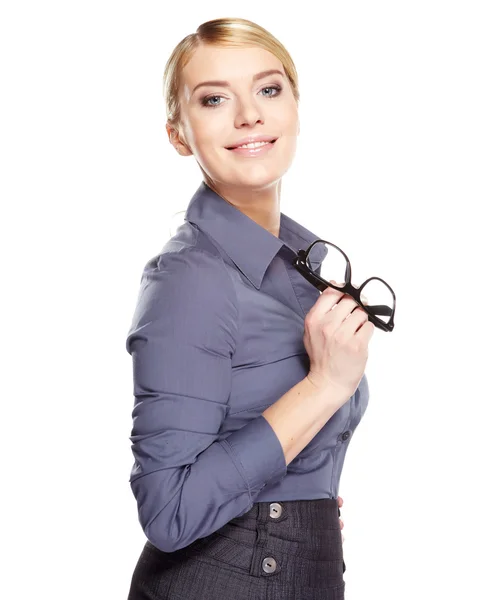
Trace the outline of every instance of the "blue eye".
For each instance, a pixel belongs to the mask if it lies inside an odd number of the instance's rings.
[[[220,99],[221,97],[217,95],[214,95],[205,97],[201,100],[201,104],[206,107],[215,108],[223,104],[220,102],[213,104],[208,103],[214,98]],[[276,90],[277,93],[274,95],[270,95],[272,94],[267,95],[263,94],[265,98],[273,98],[279,95],[282,89],[282,87],[278,85],[274,85],[270,86],[262,87],[261,93],[265,90]]]

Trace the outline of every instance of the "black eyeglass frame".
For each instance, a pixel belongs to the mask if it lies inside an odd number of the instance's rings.
[[[328,286],[351,296],[355,301],[368,315],[368,320],[380,329],[386,332],[391,332],[394,328],[394,317],[396,305],[396,297],[393,289],[382,279],[378,277],[372,277],[364,281],[358,289],[351,284],[351,274],[352,270],[350,261],[346,254],[336,245],[325,240],[318,239],[311,243],[306,250],[300,249],[297,255],[292,262],[293,266],[299,271],[301,275],[318,289],[323,292]],[[334,247],[342,253],[346,260],[345,282],[343,286],[337,286],[327,281],[313,272],[307,265],[307,257],[313,246],[319,243],[326,243]],[[393,296],[394,303],[392,309],[386,305],[370,306],[366,306],[362,303],[361,296],[363,288],[372,280],[378,280],[388,287]],[[376,314],[392,315],[387,323],[378,318]]]

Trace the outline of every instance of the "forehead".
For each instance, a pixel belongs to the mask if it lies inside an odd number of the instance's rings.
[[[233,85],[246,79],[250,83],[254,74],[270,68],[276,68],[285,72],[281,61],[274,55],[265,49],[257,47],[249,47],[233,48],[209,45],[202,45],[195,50],[189,62],[184,68],[182,74],[183,85],[187,88],[186,91],[190,92],[196,84],[206,80],[227,80]]]

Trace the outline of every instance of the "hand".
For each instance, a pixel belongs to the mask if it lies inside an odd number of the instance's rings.
[[[368,354],[368,344],[374,332],[374,325],[369,322],[367,313],[359,307],[353,299],[334,288],[328,287],[319,297],[305,318],[303,341],[310,363],[307,378],[324,394],[327,387],[329,396],[335,395],[334,403],[338,408],[348,402],[358,387],[365,371]]]
[[[343,500],[339,495],[338,497],[338,507],[341,508],[343,504]],[[340,523],[340,527],[341,531],[344,527],[344,524],[341,518],[339,518]],[[342,533],[342,542],[344,542],[344,536]]]

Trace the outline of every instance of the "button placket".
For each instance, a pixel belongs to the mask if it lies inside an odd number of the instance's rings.
[[[270,556],[264,558],[262,562],[262,568],[265,573],[271,574],[275,572],[278,568],[277,562],[274,557]],[[281,504],[277,502],[272,502],[269,506],[269,515],[270,519],[276,520],[280,518],[283,512],[283,508]]]

